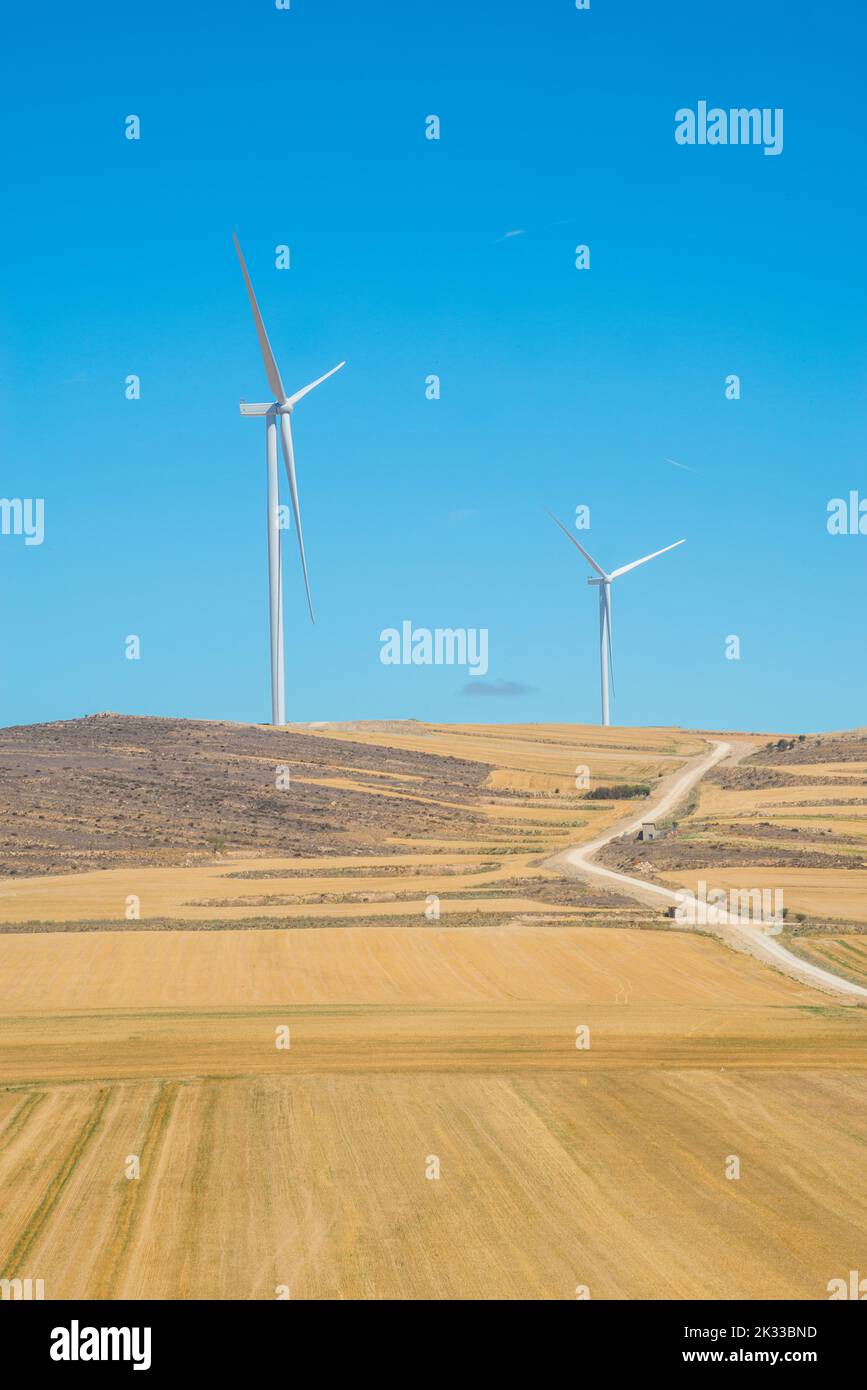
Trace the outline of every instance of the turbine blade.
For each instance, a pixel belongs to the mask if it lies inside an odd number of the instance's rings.
[[[577,541],[564,524],[552,513],[546,508],[547,513],[552,519],[579,550],[595,571],[603,578],[610,578],[605,572],[581,545]]]
[[[319,378],[292,395],[285,403],[287,406],[291,407],[335,373],[347,364],[343,361]]]
[[[301,522],[290,417],[287,412],[279,416],[280,421],[281,441],[289,484],[291,501],[298,539],[300,556],[311,621],[315,622],[309,583]]]
[[[615,570],[609,576],[612,580],[657,557],[685,543],[684,539],[672,544]]]
[[[233,231],[233,240],[242,270],[253,314],[258,339],[264,362],[266,375],[270,388],[280,403],[285,403],[286,399],[285,389],[270,344],[239,242],[236,234]]]
[[[600,586],[606,589],[607,644],[610,683],[611,687],[611,700],[613,704],[616,693],[615,688],[614,672],[613,651],[612,606],[610,588],[606,586]]]

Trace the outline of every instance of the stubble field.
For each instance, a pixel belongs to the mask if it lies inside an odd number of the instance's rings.
[[[188,817],[187,842],[138,844],[133,862],[96,869],[100,829],[72,844],[60,787],[52,811],[21,768],[10,781],[21,792],[15,839],[23,863],[59,853],[51,872],[7,875],[0,891],[0,1277],[44,1279],[47,1298],[555,1298],[654,1298],[825,1298],[827,1282],[867,1263],[867,1199],[863,1195],[866,1010],[796,983],[711,938],[674,929],[659,916],[558,877],[546,856],[596,833],[641,801],[585,801],[575,789],[575,766],[589,765],[597,784],[652,782],[703,750],[702,736],[668,731],[395,727],[298,732],[327,752],[332,852],[274,853],[282,831],[270,805],[257,822],[258,785],[245,789],[249,766],[232,786],[245,836],[215,852],[192,842],[210,811]],[[440,796],[427,832],[405,822],[391,758],[413,758],[427,797]],[[311,811],[303,784],[280,806],[296,839]],[[372,812],[377,835],[352,834],[360,798],[398,803]],[[109,741],[143,748],[149,731],[120,724]],[[102,809],[138,819],[136,799]],[[128,895],[141,898],[141,918],[123,920]],[[439,920],[423,917],[430,894],[440,897]]]

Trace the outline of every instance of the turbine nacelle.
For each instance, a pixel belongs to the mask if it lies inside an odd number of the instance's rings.
[[[276,402],[268,403],[250,403],[242,401],[239,406],[241,415],[247,417],[263,417],[271,415],[291,414],[294,409],[294,404]]]
[[[297,403],[313,390],[347,364],[343,361],[327,372],[292,395],[287,397],[283,397],[270,403],[249,403],[244,401],[240,402],[240,411],[243,416],[266,416],[270,414],[291,415]]]

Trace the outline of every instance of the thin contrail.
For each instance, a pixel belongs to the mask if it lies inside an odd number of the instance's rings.
[[[499,244],[504,241],[536,232],[549,230],[555,227],[567,225],[567,224],[576,220],[575,218],[565,218],[550,223],[538,225],[528,228],[516,228],[508,231],[504,234],[496,239],[492,244]]]

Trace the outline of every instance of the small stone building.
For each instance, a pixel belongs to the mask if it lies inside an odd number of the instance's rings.
[[[653,840],[658,836],[655,822],[643,822],[637,836],[638,841],[649,841]]]

